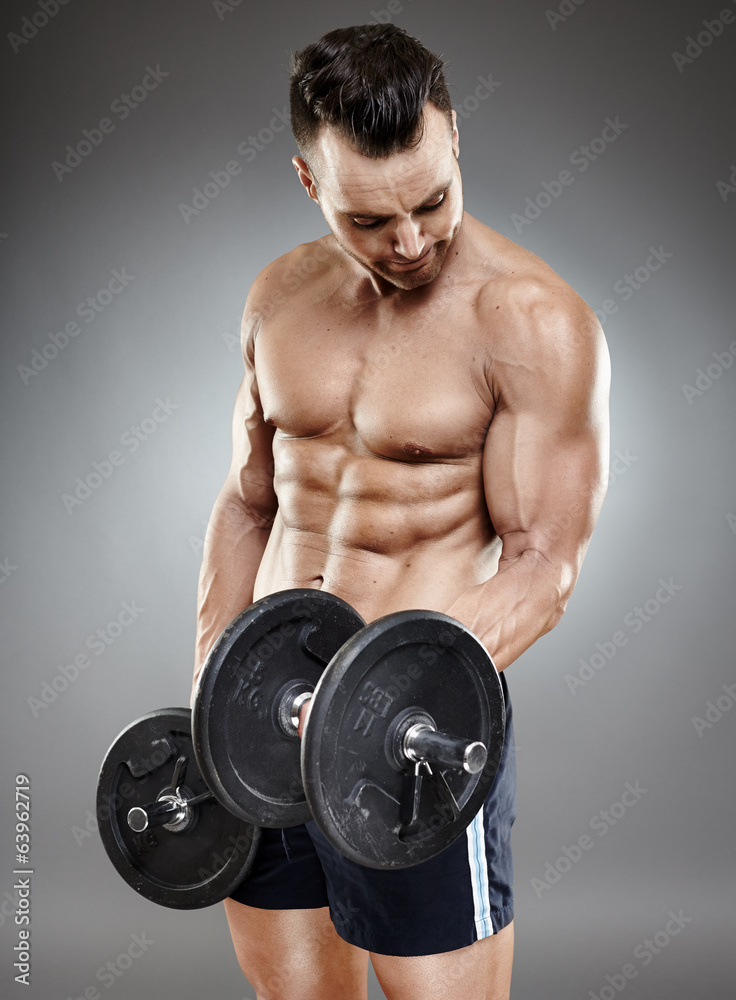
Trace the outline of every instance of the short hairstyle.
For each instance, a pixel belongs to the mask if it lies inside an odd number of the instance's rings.
[[[369,24],[337,29],[329,32],[293,56],[290,83],[291,126],[298,146],[304,158],[308,160],[320,127],[324,125],[335,127],[359,153],[377,159],[410,148],[421,141],[424,126],[423,109],[428,100],[445,114],[452,128],[452,108],[441,59],[404,30],[392,24]]]

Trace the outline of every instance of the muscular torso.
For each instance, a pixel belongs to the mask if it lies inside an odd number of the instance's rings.
[[[407,607],[446,611],[460,593],[494,574],[501,548],[486,507],[482,457],[495,409],[492,369],[494,356],[508,354],[502,327],[510,305],[505,291],[511,274],[545,264],[466,215],[460,252],[430,285],[411,295],[377,296],[328,238],[294,252],[292,266],[274,277],[271,293],[280,303],[260,324],[255,343],[255,369],[264,420],[273,426],[274,485],[279,507],[255,583],[254,598],[290,587],[323,587],[350,602],[367,620]],[[314,274],[308,263],[310,256],[320,263]]]

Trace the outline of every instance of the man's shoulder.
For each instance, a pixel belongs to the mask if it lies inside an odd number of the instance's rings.
[[[334,237],[330,234],[308,243],[302,244],[268,264],[255,278],[248,297],[247,310],[263,319],[270,317],[273,313],[304,296],[313,285],[320,282],[333,270],[336,254]]]
[[[487,253],[487,270],[478,286],[477,309],[484,326],[496,342],[501,337],[521,353],[530,350],[558,352],[588,344],[594,350],[603,335],[593,310],[573,288],[538,255],[483,225],[479,237]]]

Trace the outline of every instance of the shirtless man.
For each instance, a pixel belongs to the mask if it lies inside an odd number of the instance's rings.
[[[299,247],[266,267],[251,286],[241,326],[245,376],[235,402],[232,464],[211,516],[200,579],[195,681],[212,643],[230,620],[251,602],[275,591],[298,587],[322,588],[348,601],[368,621],[404,608],[445,611],[474,631],[502,671],[560,620],[572,591],[605,493],[609,364],[602,332],[590,307],[543,261],[463,212],[458,134],[439,59],[394,25],[373,25],[333,31],[295,56],[291,87],[292,124],[301,155],[292,158],[300,181],[331,227],[331,235]],[[265,833],[254,870],[225,906],[238,960],[261,1000],[358,1000],[365,997],[369,956],[388,1000],[500,1000],[509,996],[513,946],[513,913],[509,835],[514,816],[513,738],[506,680],[501,673],[509,720],[504,758],[486,804],[463,836],[436,858],[415,868],[380,872],[355,865],[330,848],[315,825]]]

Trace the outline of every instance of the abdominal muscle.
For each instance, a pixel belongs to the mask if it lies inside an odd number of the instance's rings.
[[[445,612],[463,591],[491,577],[497,568],[500,544],[492,529],[474,465],[395,463],[373,457],[342,465],[337,483],[320,483],[312,463],[308,474],[276,477],[279,506],[254,584],[254,600],[274,592],[294,588],[323,589],[346,600],[367,622],[399,609],[424,609]]]

